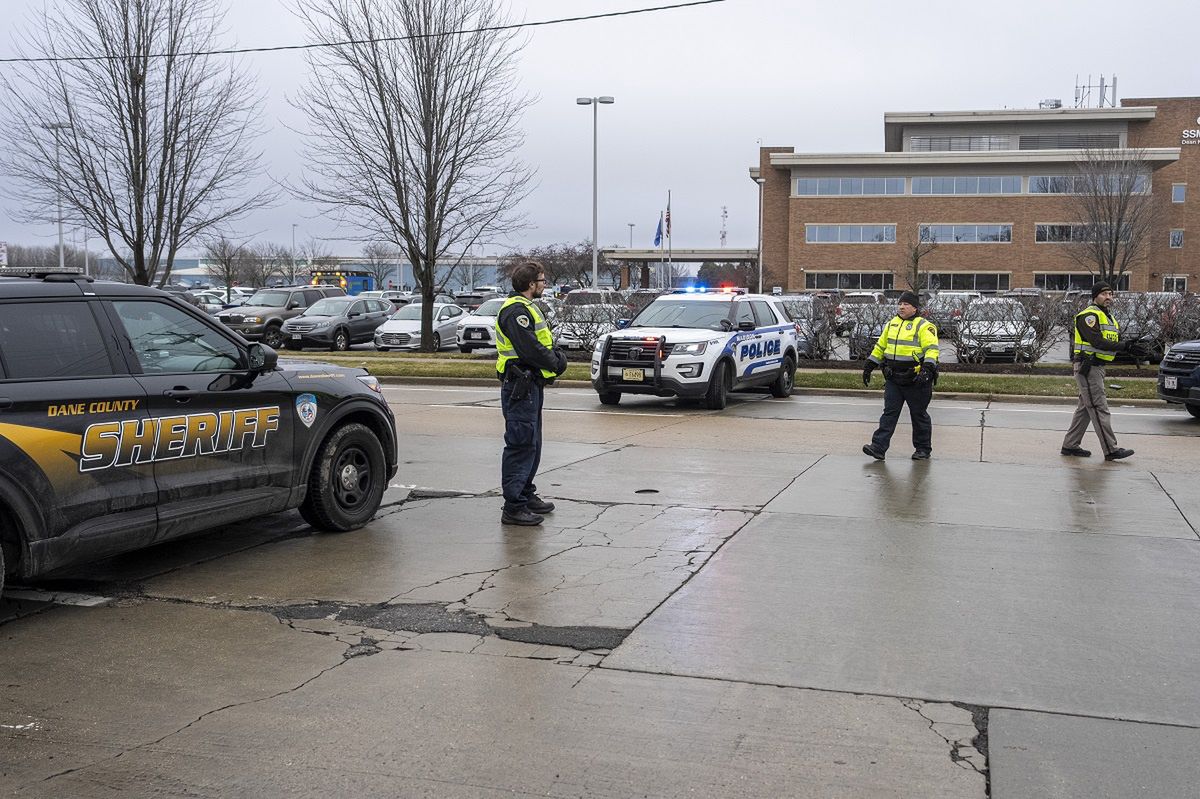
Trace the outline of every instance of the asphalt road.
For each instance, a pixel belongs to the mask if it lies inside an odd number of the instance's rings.
[[[881,409],[874,398],[737,396],[722,413],[640,397],[602,408],[589,390],[550,390],[540,491],[559,505],[543,529],[502,528],[497,491],[502,424],[493,387],[386,386],[402,435],[400,473],[377,520],[357,533],[315,536],[290,512],[101,563],[35,586],[13,587],[0,603],[0,796],[406,796],[1192,797],[1200,777],[1200,493],[1196,492],[1200,423],[1169,407],[1113,408],[1119,442],[1138,451],[1128,462],[1066,459],[1057,454],[1070,406],[934,401],[934,460],[913,463],[903,423],[886,461],[876,464],[860,454]]]

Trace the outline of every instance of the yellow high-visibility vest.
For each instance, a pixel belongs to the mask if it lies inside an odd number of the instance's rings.
[[[927,360],[935,362],[939,360],[939,343],[935,324],[917,315],[907,320],[897,315],[885,325],[869,359],[877,364],[882,364],[886,361],[895,368],[912,368],[919,372],[920,361]]]
[[[518,356],[511,342],[501,329],[499,321],[501,313],[510,306],[517,304],[522,304],[526,306],[534,322],[534,331],[539,342],[548,349],[553,349],[553,338],[549,327],[536,304],[522,295],[513,295],[506,299],[497,315],[495,325],[495,335],[497,346],[497,357],[496,368],[499,375],[503,376],[509,361],[516,360]],[[549,380],[555,379],[557,374],[551,370],[540,369],[542,376]]]
[[[1072,354],[1073,358],[1082,354],[1091,354],[1101,361],[1112,362],[1115,358],[1115,352],[1102,350],[1094,347],[1082,337],[1079,328],[1081,318],[1086,314],[1096,314],[1103,340],[1116,344],[1119,339],[1119,326],[1116,320],[1109,317],[1103,309],[1095,305],[1090,305],[1075,316],[1073,328],[1074,337]]]

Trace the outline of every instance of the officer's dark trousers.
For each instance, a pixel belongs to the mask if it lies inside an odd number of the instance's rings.
[[[884,409],[878,428],[872,438],[872,446],[879,452],[886,452],[898,422],[903,405],[908,404],[913,430],[913,442],[914,450],[931,452],[932,422],[927,410],[932,397],[933,388],[932,383],[901,385],[886,379],[884,387]]]
[[[528,395],[522,400],[513,400],[512,395],[514,383],[506,380],[501,386],[501,404],[505,422],[505,445],[502,458],[502,489],[506,509],[515,510],[525,506],[537,489],[533,481],[539,466],[542,446],[542,411],[544,387],[534,382],[530,386]]]

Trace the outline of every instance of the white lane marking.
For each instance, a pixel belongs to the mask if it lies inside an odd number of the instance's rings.
[[[600,415],[614,415],[637,418],[650,417],[685,419],[688,415],[682,414],[653,413],[634,411],[611,411],[551,408],[543,407],[543,413],[566,413]],[[499,406],[495,405],[486,406],[474,405],[431,404],[425,407],[463,409],[499,411]],[[710,414],[697,414],[701,415],[712,415]]]
[[[67,606],[90,607],[102,606],[113,602],[112,598],[68,592],[55,592],[36,589],[13,589],[4,591],[4,598],[33,601]]]
[[[28,724],[16,725],[4,724],[0,724],[0,729],[18,731],[38,731],[43,729],[41,723],[36,721]]]
[[[384,384],[383,389],[386,391],[403,392],[401,391],[417,391],[447,393],[485,393],[499,396],[497,389],[472,388],[451,388],[429,387],[394,386]]]

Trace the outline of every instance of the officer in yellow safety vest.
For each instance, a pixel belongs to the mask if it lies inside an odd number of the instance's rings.
[[[502,524],[537,525],[542,523],[544,515],[553,511],[555,505],[537,496],[534,481],[541,457],[543,389],[566,370],[567,362],[565,355],[555,347],[549,325],[533,299],[541,298],[546,282],[542,266],[534,260],[517,265],[512,275],[513,292],[503,304],[496,318],[497,374],[501,382],[501,405],[505,422],[505,445],[502,460],[502,488],[504,503],[501,518]]]
[[[1108,307],[1115,293],[1107,283],[1099,282],[1092,287],[1092,303],[1074,317],[1072,354],[1073,370],[1079,393],[1079,402],[1062,444],[1061,454],[1066,456],[1089,457],[1091,452],[1081,447],[1083,437],[1090,423],[1097,432],[1106,461],[1126,458],[1134,454],[1133,450],[1118,447],[1113,430],[1105,392],[1105,365],[1113,361],[1117,353],[1129,351],[1129,344],[1120,341],[1119,324],[1109,312]]]
[[[931,457],[932,422],[927,410],[938,375],[939,344],[936,325],[917,315],[920,302],[918,295],[911,291],[904,291],[898,299],[898,313],[885,326],[864,368],[863,385],[869,387],[872,371],[881,365],[885,378],[884,410],[871,442],[863,446],[862,452],[877,460],[884,459],[904,404],[908,404],[913,430],[914,460],[925,460]]]

